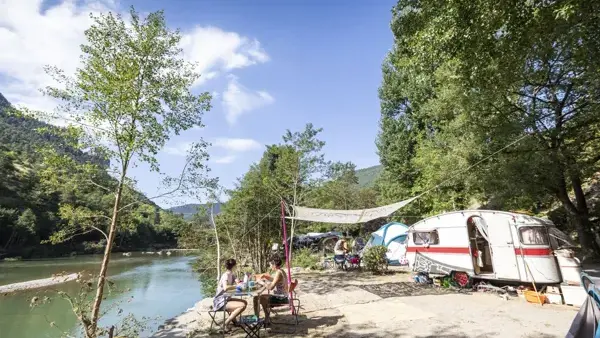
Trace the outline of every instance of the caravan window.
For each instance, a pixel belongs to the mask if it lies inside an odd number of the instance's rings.
[[[439,238],[438,234],[436,230],[432,230],[434,231],[424,232],[414,232],[413,235],[413,240],[416,245],[425,245],[430,244],[428,245],[438,244],[439,242]]]
[[[546,228],[541,226],[525,226],[519,228],[519,233],[520,239],[522,244],[529,245],[548,245],[549,243]]]

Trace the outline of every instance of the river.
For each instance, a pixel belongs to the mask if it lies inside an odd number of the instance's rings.
[[[183,312],[202,298],[197,274],[193,272],[190,264],[193,258],[188,256],[166,257],[133,254],[130,258],[115,253],[109,267],[109,279],[114,281],[117,288],[127,292],[113,293],[102,303],[102,309],[113,308],[100,319],[101,327],[116,324],[126,315],[132,314],[139,320],[146,316],[146,328],[140,333],[143,338],[155,331],[162,322]],[[56,291],[45,289],[33,290],[0,295],[0,338],[46,338],[60,337],[62,331],[78,336],[79,328],[75,317],[68,302],[56,296]],[[9,262],[0,262],[0,285],[48,277],[55,273],[64,272],[98,271],[101,256],[80,256],[75,258]],[[76,294],[80,287],[75,281],[53,286],[55,290]],[[47,295],[53,297],[51,302],[32,309],[29,305],[30,300],[36,296],[42,298]],[[51,327],[49,322],[53,322],[56,327]]]

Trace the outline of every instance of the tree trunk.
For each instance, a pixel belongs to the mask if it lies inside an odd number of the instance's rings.
[[[219,281],[221,277],[221,257],[220,244],[219,240],[217,227],[215,222],[214,219],[213,207],[211,204],[211,212],[210,217],[211,215],[211,221],[214,228],[216,242],[217,250],[217,281]]]
[[[17,229],[13,229],[13,230],[10,237],[9,238],[5,245],[4,250],[8,250],[8,249],[12,243],[13,240],[15,236],[16,230]]]
[[[572,187],[575,194],[575,203],[569,198],[564,179],[561,179],[558,195],[559,199],[565,208],[574,219],[579,241],[581,246],[584,251],[593,253],[595,255],[600,255],[600,247],[596,241],[591,230],[592,226],[590,219],[587,203],[582,187],[581,181],[578,175],[571,173],[570,176]]]
[[[579,240],[583,247],[585,242],[585,247],[596,255],[600,255],[600,247],[595,239],[592,229],[592,224],[590,220],[589,210],[584,192],[583,193],[582,183],[578,174],[573,173],[571,176],[572,185],[575,197],[578,213],[576,216],[577,227],[578,231],[578,237],[582,235],[585,236]]]
[[[103,294],[109,261],[113,243],[116,235],[116,228],[118,220],[120,203],[121,201],[125,176],[125,171],[123,171],[118,186],[113,209],[113,213],[107,242],[99,274],[95,299],[92,308],[91,320],[90,327],[86,328],[86,335],[90,338],[95,338],[100,311],[100,306],[103,299]]]

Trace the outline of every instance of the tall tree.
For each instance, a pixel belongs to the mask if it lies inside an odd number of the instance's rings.
[[[322,128],[314,128],[313,123],[308,123],[302,132],[294,132],[287,130],[283,137],[283,144],[269,147],[270,159],[270,169],[272,173],[266,180],[267,185],[286,202],[288,214],[292,215],[291,205],[304,205],[311,190],[323,182],[329,163],[325,161],[324,155],[322,152],[325,142],[318,139],[318,134],[322,132]],[[290,223],[290,238],[293,238],[297,222],[293,218]],[[289,258],[292,258],[292,250],[290,246]]]
[[[135,10],[131,7],[129,22],[125,21],[121,16],[110,13],[94,17],[94,24],[85,31],[86,43],[81,46],[81,65],[72,78],[56,68],[48,67],[47,71],[62,86],[46,88],[46,94],[63,102],[59,108],[61,118],[70,125],[61,130],[77,149],[82,149],[104,158],[116,180],[113,186],[102,186],[103,191],[113,194],[111,213],[96,215],[89,210],[71,206],[64,206],[65,214],[80,220],[95,217],[107,220],[106,244],[97,282],[95,297],[90,309],[74,309],[83,325],[86,337],[94,338],[101,334],[98,323],[112,247],[122,221],[120,216],[132,207],[136,206],[143,200],[129,199],[134,184],[127,176],[132,166],[142,162],[148,164],[153,171],[160,171],[156,155],[163,147],[170,136],[196,126],[202,127],[202,114],[210,108],[210,96],[207,92],[196,96],[189,90],[200,75],[194,72],[194,65],[183,60],[179,44],[181,37],[178,31],[173,31],[168,28],[162,11],[151,13],[142,19]],[[175,185],[169,192],[182,188],[189,181],[186,177],[196,180],[205,167],[206,155],[204,142],[199,142],[191,148],[182,175],[169,181]],[[101,185],[93,179],[98,167],[92,163],[78,163],[53,149],[46,152],[48,167],[58,169],[64,164],[72,165],[83,179],[78,183],[97,186]],[[70,228],[78,231],[77,227],[85,226],[97,228],[93,222],[74,222],[78,225]],[[60,183],[61,178],[57,176],[55,182]]]
[[[479,164],[474,170],[446,184],[453,188],[445,193],[459,195],[457,201],[464,205],[473,194],[485,199],[496,196],[503,196],[518,203],[538,203],[550,196],[560,201],[575,222],[580,244],[586,251],[600,252],[593,234],[597,230],[590,221],[590,210],[584,190],[584,182],[600,169],[600,133],[600,116],[597,112],[600,104],[600,81],[597,75],[600,70],[598,28],[600,24],[600,3],[581,0],[565,1],[455,1],[438,3],[401,0],[393,10],[392,29],[395,36],[395,45],[386,65],[395,81],[383,81],[394,85],[395,91],[386,90],[394,100],[382,101],[382,118],[384,122],[389,110],[399,109],[410,122],[409,133],[420,132],[416,142],[416,154],[410,161],[420,175],[416,185],[419,189],[448,180],[447,173]],[[516,140],[521,140],[515,146],[483,163],[479,162]],[[402,165],[389,165],[386,171],[402,169]],[[394,138],[383,127],[384,138]],[[386,109],[384,102],[393,102],[392,108]]]

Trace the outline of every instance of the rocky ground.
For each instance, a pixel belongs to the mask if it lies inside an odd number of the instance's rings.
[[[290,325],[274,325],[270,329],[261,331],[261,335],[269,337],[402,337],[425,338],[517,337],[540,338],[565,337],[578,308],[563,306],[530,304],[519,298],[504,299],[494,294],[466,292],[458,293],[439,288],[423,287],[409,281],[409,274],[398,272],[392,275],[376,276],[358,272],[327,272],[323,273],[303,273],[294,275],[299,280],[298,293],[302,307],[299,326],[295,327]],[[207,310],[213,300],[207,299],[197,303],[195,307],[168,322],[152,338],[207,337],[217,333],[208,331],[210,320]],[[276,316],[281,321],[291,323],[292,319],[288,312],[282,312]],[[239,330],[230,336],[244,337],[243,331]]]

